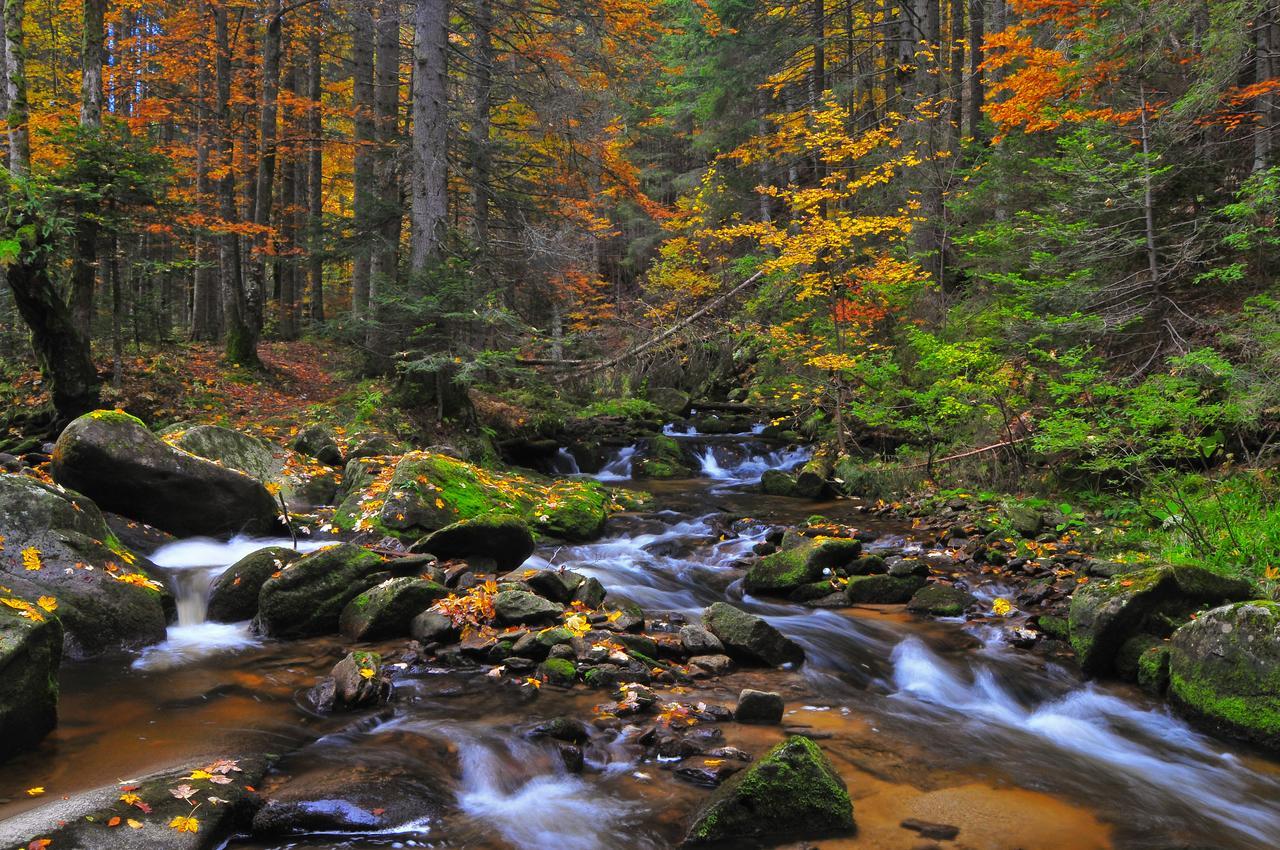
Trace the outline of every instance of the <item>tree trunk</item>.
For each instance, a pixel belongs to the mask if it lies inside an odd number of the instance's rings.
[[[949,59],[950,85],[948,109],[950,123],[949,140],[949,149],[953,157],[958,157],[960,152],[964,91],[964,28],[965,0],[950,0],[949,9]]]
[[[373,18],[366,0],[354,0],[351,12],[353,35],[352,65],[354,118],[353,205],[355,244],[353,249],[352,296],[351,310],[354,318],[361,318],[368,308],[371,255],[369,233],[374,195],[372,148],[375,134],[373,69],[375,35]]]
[[[415,0],[415,51],[414,55],[412,156],[413,168],[411,243],[411,270],[416,275],[423,273],[441,256],[447,216],[447,80],[448,0]]]
[[[478,0],[474,25],[476,39],[474,113],[471,124],[473,236],[482,257],[489,257],[489,220],[491,196],[491,141],[493,72],[496,61],[492,32],[494,22],[492,0]]]
[[[194,248],[196,264],[193,276],[193,289],[191,299],[190,330],[191,338],[200,341],[214,341],[219,333],[219,303],[209,238],[203,234],[198,234]],[[208,104],[210,79],[208,63],[202,55],[197,68],[197,110],[195,170],[196,174],[196,208],[206,214],[210,212],[211,183],[209,177],[210,141],[211,130]]]
[[[6,81],[8,107],[7,120],[9,139],[9,169],[15,176],[24,177],[28,174],[30,165],[29,112],[25,61],[26,51],[23,33],[23,21],[25,17],[25,0],[4,0],[4,14]]]
[[[1265,3],[1253,23],[1254,45],[1255,83],[1262,84],[1269,82],[1275,74],[1272,38],[1273,9],[1271,3]],[[1255,98],[1256,124],[1254,132],[1254,156],[1252,171],[1256,173],[1269,167],[1271,158],[1274,92],[1264,91]]]
[[[373,232],[369,290],[371,323],[366,333],[366,345],[373,358],[371,365],[377,371],[385,371],[389,364],[386,360],[393,335],[389,330],[387,312],[382,302],[394,291],[401,226],[401,209],[398,173],[394,156],[398,127],[400,49],[399,0],[382,0],[376,31],[374,95],[376,144],[373,165],[375,189]]]
[[[310,39],[308,59],[308,96],[310,103],[308,113],[308,128],[309,144],[307,189],[309,252],[309,319],[314,325],[325,321],[323,281],[323,159],[322,68],[319,37]]]
[[[261,70],[261,92],[258,153],[259,157],[254,195],[253,221],[256,226],[252,241],[252,253],[248,283],[246,289],[244,322],[255,350],[252,360],[256,361],[256,344],[261,332],[263,311],[266,293],[266,231],[272,225],[273,197],[278,150],[277,133],[283,33],[283,23],[280,0],[271,0],[264,34]]]
[[[984,97],[984,87],[982,82],[980,66],[983,60],[983,48],[985,21],[985,0],[969,0],[969,80],[968,121],[969,136],[977,143],[981,144],[985,143],[982,127],[982,117]]]

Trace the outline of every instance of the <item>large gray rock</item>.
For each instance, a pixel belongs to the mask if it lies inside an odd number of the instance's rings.
[[[24,475],[0,474],[0,584],[31,603],[44,596],[56,598],[56,612],[65,630],[67,656],[79,658],[117,647],[135,648],[163,641],[174,607],[172,597],[155,578],[154,566],[127,548],[112,534],[96,505],[79,494],[50,486]]]
[[[38,600],[26,601],[0,591],[0,624],[0,730],[0,759],[35,746],[57,724],[58,672],[62,656],[63,630],[58,618],[38,606]],[[23,604],[24,608],[14,608],[13,604]]]
[[[742,847],[806,841],[850,834],[855,830],[852,805],[846,784],[817,745],[808,738],[793,736],[775,746],[748,768],[735,775],[715,791],[696,817],[684,841],[686,847],[709,846]]]
[[[411,621],[438,600],[448,596],[450,592],[447,587],[427,579],[405,576],[389,579],[357,595],[347,603],[340,616],[339,629],[343,635],[354,640],[376,640],[410,635]]]
[[[774,627],[761,618],[723,602],[716,602],[704,610],[703,619],[705,627],[723,643],[728,654],[736,660],[747,663],[761,663],[772,666],[802,662],[805,656],[801,647],[783,635]]]
[[[1176,631],[1169,646],[1169,694],[1175,705],[1183,712],[1216,731],[1280,752],[1280,603],[1256,600],[1223,606],[1203,613]]]
[[[197,425],[165,433],[164,440],[171,445],[229,468],[241,471],[281,494],[290,508],[300,510],[329,502],[335,494],[337,481],[334,471],[312,459],[235,430],[215,425]]]
[[[1197,610],[1230,601],[1241,601],[1250,598],[1252,589],[1247,581],[1222,577],[1198,567],[1161,565],[1079,586],[1073,595],[1069,611],[1070,640],[1081,668],[1090,674],[1103,675],[1113,671],[1116,655],[1125,642],[1139,633],[1167,637],[1176,625],[1187,620]]]
[[[482,558],[494,561],[498,570],[504,572],[515,569],[525,562],[534,550],[534,538],[527,524],[517,516],[485,515],[476,518],[460,520],[436,531],[414,544],[414,551],[429,552],[441,560]]]
[[[501,591],[494,596],[493,603],[497,621],[505,625],[525,625],[548,624],[557,620],[563,612],[563,606],[529,592],[517,590]]]
[[[260,591],[263,585],[271,576],[302,556],[295,550],[283,547],[268,547],[246,555],[218,576],[212,583],[207,611],[207,620],[214,622],[239,622],[252,619],[257,615]]]
[[[277,575],[268,579],[260,590],[258,624],[269,636],[293,638],[335,633],[338,629],[340,616],[349,601],[378,583],[384,564],[380,557],[362,548],[349,544],[338,544],[309,554],[288,565]]]
[[[57,481],[90,497],[102,508],[181,536],[276,532],[279,508],[262,483],[246,473],[215,463],[169,445],[148,430],[140,420],[119,411],[96,411],[74,420],[61,434],[53,452],[52,473]]]

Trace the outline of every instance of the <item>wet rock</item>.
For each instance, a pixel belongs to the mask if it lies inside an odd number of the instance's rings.
[[[534,551],[534,538],[527,524],[517,516],[487,515],[470,519],[464,519],[433,532],[413,545],[415,551],[430,552],[442,560],[483,558],[492,560],[499,571],[506,572],[515,569],[525,562]]]
[[[846,598],[849,604],[901,604],[911,601],[916,592],[925,586],[927,580],[917,575],[896,576],[884,574],[851,577],[845,589]]]
[[[57,724],[58,674],[63,652],[63,628],[59,620],[36,606],[30,609],[44,618],[38,621],[21,615],[18,609],[5,605],[0,607],[0,730],[0,760],[16,752],[36,746]],[[14,599],[11,595],[0,591],[0,599]]]
[[[585,757],[581,748],[572,744],[561,744],[557,746],[557,751],[565,770],[572,774],[579,774],[585,769]]]
[[[352,640],[375,640],[408,635],[413,619],[437,601],[449,595],[449,589],[433,581],[410,577],[396,577],[383,582],[351,599],[342,611],[339,620],[339,631]]]
[[[534,594],[523,591],[501,591],[494,596],[493,602],[496,618],[499,623],[509,625],[528,625],[552,623],[559,619],[564,610],[563,606]]]
[[[772,666],[778,666],[789,663],[801,663],[805,657],[801,648],[761,618],[723,602],[718,602],[705,609],[703,616],[705,627],[724,643],[728,655],[744,663],[762,663]]]
[[[930,574],[928,565],[919,559],[911,558],[901,558],[888,566],[888,574],[893,577],[900,578],[911,576],[926,577]]]
[[[181,536],[277,532],[279,507],[261,482],[244,473],[170,446],[148,430],[140,420],[118,411],[96,411],[71,422],[60,436],[53,455],[52,474],[58,482],[85,494],[101,507]]]
[[[301,454],[315,459],[329,466],[341,466],[343,462],[342,451],[332,430],[322,425],[313,425],[305,428],[295,435],[290,445],[293,450]]]
[[[689,656],[716,655],[724,653],[724,645],[716,636],[706,629],[700,626],[690,624],[682,627],[679,631],[679,638],[682,646]]]
[[[0,585],[10,590],[12,595],[35,605],[44,596],[56,598],[56,615],[63,625],[66,655],[77,659],[120,646],[134,648],[164,641],[166,626],[174,607],[172,598],[156,579],[155,566],[124,546],[111,532],[96,504],[79,494],[53,487],[21,474],[0,474],[0,534],[4,539],[4,551],[0,561]]]
[[[690,670],[694,671],[694,678],[714,678],[727,675],[733,671],[733,659],[725,655],[694,655],[689,661]]]
[[[853,563],[861,554],[861,544],[857,540],[837,538],[810,538],[789,532],[784,538],[780,551],[762,558],[753,563],[744,578],[744,586],[748,592],[781,595],[802,585],[818,581]]]
[[[302,556],[293,549],[282,547],[267,547],[245,556],[212,581],[207,612],[208,621],[233,623],[252,619],[257,615],[259,596],[262,585],[274,574]]]
[[[742,769],[742,765],[727,761],[718,761],[712,759],[710,763],[706,761],[699,761],[695,763],[682,765],[674,770],[674,775],[679,779],[701,787],[715,788],[719,786],[730,777]]]
[[[849,834],[855,830],[852,805],[846,785],[813,740],[794,736],[775,746],[755,763],[734,776],[714,793],[696,817],[683,843],[687,847],[767,841],[773,843],[800,841]]]
[[[950,585],[935,583],[921,588],[913,594],[907,605],[908,611],[942,617],[954,617],[962,615],[969,607],[977,603],[976,597],[965,591]]]
[[[1186,715],[1221,733],[1280,752],[1280,603],[1257,600],[1228,605],[1200,614],[1197,619],[1179,628],[1171,638],[1169,660],[1169,694],[1176,707]]]
[[[603,604],[607,594],[606,590],[600,581],[593,577],[585,579],[575,590],[572,601],[581,603],[589,609],[597,609]]]
[[[750,724],[776,725],[781,723],[784,710],[784,702],[780,693],[760,691],[753,689],[743,689],[740,693],[734,715],[735,722]]]
[[[348,654],[331,669],[330,676],[336,684],[336,706],[351,709],[370,707],[384,703],[389,699],[391,691],[390,681],[384,674],[381,657],[377,652],[354,651]]]
[[[575,593],[584,581],[584,576],[578,573],[567,570],[546,569],[537,571],[522,579],[528,586],[532,592],[558,603],[567,604],[572,600]]]
[[[266,757],[252,756],[232,760],[224,759],[206,764],[198,763],[135,780],[127,794],[134,795],[147,810],[125,802],[119,785],[74,795],[68,800],[53,800],[30,814],[31,832],[21,835],[27,815],[6,822],[0,829],[5,846],[46,847],[50,850],[207,850],[223,846],[229,835],[246,831],[261,800],[251,788],[259,786],[267,764]],[[196,831],[181,832],[172,826],[175,818],[196,817]],[[192,789],[191,802],[175,797],[169,790],[186,785]],[[190,777],[198,770],[218,778],[220,782]],[[132,829],[125,820],[135,820],[141,827]],[[220,801],[215,805],[207,800],[214,796]],[[193,802],[201,805],[193,814]]]
[[[586,743],[590,738],[590,731],[586,723],[575,718],[561,716],[539,723],[525,735],[531,739],[550,738],[559,741],[576,744]]]
[[[340,615],[348,602],[378,582],[377,574],[385,567],[380,557],[362,548],[349,544],[338,544],[309,554],[287,565],[279,574],[268,579],[260,591],[258,622],[263,631],[270,636],[292,638],[333,633],[338,629]]]
[[[577,678],[577,670],[575,664],[567,659],[558,659],[549,659],[538,666],[538,674],[550,684],[565,687],[573,686]]]
[[[921,837],[934,840],[949,841],[953,840],[959,835],[960,828],[952,825],[935,823],[916,819],[906,819],[899,824],[902,828],[919,833]]]
[[[768,495],[791,497],[796,496],[796,480],[794,476],[782,470],[771,469],[765,471],[761,478],[760,487],[762,492]]]
[[[427,610],[416,616],[410,624],[410,636],[423,645],[451,643],[457,640],[461,631],[448,616],[436,611]]]
[[[1139,633],[1165,637],[1196,610],[1230,601],[1245,600],[1252,594],[1248,581],[1223,578],[1199,567],[1162,565],[1080,586],[1073,595],[1070,606],[1070,640],[1082,669],[1095,676],[1113,672],[1116,654],[1125,641]]]
[[[688,478],[693,476],[696,468],[680,442],[671,437],[662,435],[653,435],[648,438],[641,454],[633,460],[632,474],[635,479],[669,479]]]

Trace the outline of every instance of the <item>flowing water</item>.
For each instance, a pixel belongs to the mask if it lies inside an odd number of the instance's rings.
[[[819,611],[742,594],[740,565],[774,522],[795,522],[814,512],[882,533],[868,548],[913,545],[909,530],[866,520],[849,501],[820,504],[765,497],[745,486],[765,469],[797,465],[805,454],[717,440],[701,444],[703,478],[651,484],[655,509],[613,518],[608,538],[591,544],[541,547],[527,566],[561,565],[597,577],[612,593],[676,622],[725,597],[767,619],[806,648],[807,663],[795,671],[745,671],[693,687],[679,699],[730,704],[744,685],[782,691],[788,702],[787,726],[808,727],[850,785],[859,827],[857,838],[821,842],[824,848],[914,848],[921,839],[897,825],[908,817],[958,825],[960,838],[940,846],[990,850],[1049,850],[1214,848],[1248,850],[1280,847],[1280,764],[1194,731],[1161,705],[1124,686],[1083,682],[1074,669],[1004,644],[999,630],[982,624],[914,620],[893,606]],[[246,627],[203,623],[203,607],[212,577],[248,551],[278,540],[186,541],[153,554],[179,599],[180,617],[165,643],[142,654],[64,664],[61,726],[40,749],[0,766],[0,842],[5,819],[40,804],[19,794],[33,784],[68,795],[162,768],[187,765],[206,756],[289,751],[282,768],[361,765],[380,770],[429,763],[428,751],[449,753],[432,774],[448,805],[377,834],[233,843],[244,850],[400,847],[465,848],[469,850],[654,850],[674,846],[706,791],[675,781],[666,764],[642,761],[634,725],[611,730],[586,746],[587,772],[568,773],[554,751],[520,734],[532,721],[564,714],[588,716],[603,693],[543,688],[536,696],[478,673],[431,669],[398,680],[392,706],[367,718],[314,718],[294,701],[347,650],[337,639],[278,643],[253,638]],[[781,736],[778,729],[724,724],[725,743],[758,753]],[[601,475],[624,477],[634,451],[620,452]]]

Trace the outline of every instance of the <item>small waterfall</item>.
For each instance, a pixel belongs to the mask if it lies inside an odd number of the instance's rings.
[[[688,437],[701,436],[694,425],[690,424],[682,426],[678,426],[674,423],[669,423],[663,426],[662,433],[667,436],[674,437]]]
[[[614,457],[608,461],[600,471],[593,476],[597,481],[612,481],[629,480],[632,476],[632,470],[633,458],[637,451],[637,446],[633,445],[620,449]]]
[[[709,444],[699,456],[700,468],[700,474],[704,477],[720,480],[733,479],[734,475],[720,466],[719,462],[715,454],[714,447]]]
[[[708,444],[698,456],[701,468],[699,473],[704,477],[739,484],[751,484],[759,482],[766,471],[774,469],[789,470],[807,461],[813,452],[810,447],[795,447],[771,451],[761,451],[762,447],[740,446],[737,452],[729,452],[731,444]],[[732,458],[734,454],[738,455],[737,459]],[[716,454],[719,447],[721,454]]]
[[[553,457],[550,464],[551,472],[556,475],[576,475],[582,473],[575,457],[566,448],[561,447]]]

